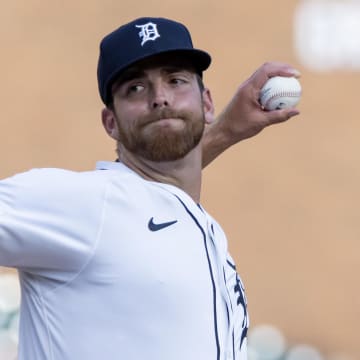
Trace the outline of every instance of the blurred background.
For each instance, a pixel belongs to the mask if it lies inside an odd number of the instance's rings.
[[[228,236],[230,249],[246,288],[250,314],[249,360],[352,360],[360,358],[360,345],[357,334],[360,317],[360,292],[357,280],[360,268],[359,184],[360,180],[359,122],[360,38],[360,0],[275,0],[267,2],[198,0],[165,1],[64,0],[60,2],[49,0],[13,0],[2,2],[0,21],[2,52],[0,71],[2,85],[0,89],[1,107],[1,178],[35,167],[61,167],[80,171],[93,168],[97,160],[111,160],[115,158],[114,145],[102,129],[100,118],[102,106],[97,92],[96,71],[99,43],[103,36],[125,22],[141,16],[166,16],[185,23],[191,31],[195,45],[213,55],[213,63],[205,75],[205,82],[211,90],[218,113],[241,84],[265,61],[280,61],[292,64],[302,72],[303,96],[299,105],[302,114],[286,123],[268,128],[258,135],[231,148],[205,170],[202,203],[223,226]],[[0,272],[0,360],[13,360],[16,354],[19,296],[16,271],[2,268]]]

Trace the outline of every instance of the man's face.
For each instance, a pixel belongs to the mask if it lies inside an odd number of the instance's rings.
[[[119,132],[118,136],[120,151],[122,146],[131,153],[152,161],[172,161],[182,158],[200,142],[205,126],[203,95],[199,85],[195,71],[188,63],[179,62],[174,57],[163,57],[159,59],[146,60],[126,70],[117,81],[113,87],[113,111]]]

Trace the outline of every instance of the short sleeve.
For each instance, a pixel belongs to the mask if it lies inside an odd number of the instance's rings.
[[[101,186],[92,186],[92,181],[83,173],[79,173],[57,169],[35,169],[0,181],[0,266],[12,267],[31,272],[38,272],[49,270],[74,271],[78,270],[91,254],[93,250],[101,217],[100,213],[104,195]]]

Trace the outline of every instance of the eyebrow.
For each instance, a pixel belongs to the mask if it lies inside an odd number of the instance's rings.
[[[131,67],[123,72],[115,81],[112,87],[114,92],[117,89],[123,84],[134,79],[144,77],[146,74],[145,70],[142,68],[135,67]],[[195,72],[195,69],[194,69],[190,66],[172,65],[162,66],[162,72],[169,74],[178,72],[182,71],[191,72]]]
[[[114,92],[123,84],[133,79],[138,78],[145,76],[145,72],[143,69],[137,68],[129,68],[119,75],[112,85],[112,91]]]

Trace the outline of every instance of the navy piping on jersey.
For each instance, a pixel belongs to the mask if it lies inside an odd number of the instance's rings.
[[[235,339],[234,328],[232,331],[232,341],[233,359],[235,360]],[[227,292],[229,299],[231,310],[233,313],[233,306],[231,300],[231,296],[230,296],[228,288],[226,286]],[[223,274],[225,283],[226,285],[226,277],[225,270],[223,267]],[[229,311],[227,306],[228,316],[228,320],[229,318]],[[230,323],[230,320],[229,321]]]
[[[232,341],[233,359],[235,360],[235,338],[234,329],[232,332]],[[227,314],[228,326],[230,326],[230,317],[228,304],[226,301],[226,310]],[[231,301],[231,297],[229,293],[227,286],[226,288],[227,294],[230,301],[231,310],[233,313],[233,309]],[[225,271],[224,267],[222,267],[224,279],[224,283],[227,284],[226,278]],[[215,236],[215,232],[213,222],[211,225],[211,229],[213,236]],[[214,239],[211,236],[211,240],[215,247],[216,246],[215,243]],[[229,263],[228,259],[227,262]]]
[[[234,329],[232,332],[232,341],[233,355],[233,359],[235,359],[235,340]],[[228,325],[230,328],[230,317],[228,304],[226,301],[226,307],[227,315]],[[231,301],[231,297],[229,293],[227,286],[226,288],[227,294],[230,302],[231,310],[233,313],[233,309]],[[224,283],[227,284],[226,278],[225,271],[224,267],[222,267],[224,279]],[[211,230],[214,237],[215,235],[214,226],[212,222],[211,226]],[[211,236],[212,243],[213,241],[214,246],[216,246],[215,243],[214,239]]]
[[[206,235],[204,230],[200,224],[199,223],[197,219],[178,196],[174,195],[179,201],[182,204],[186,211],[188,213],[195,223],[200,230],[203,236],[205,249],[206,251],[207,258],[211,279],[213,291],[213,297],[214,317],[214,321],[215,337],[217,349],[217,360],[220,360],[220,347],[218,331],[217,318],[216,296],[216,289],[213,272],[210,259],[207,245],[206,240]]]
[[[236,266],[233,264],[228,260],[227,261],[228,265],[234,270],[236,271]]]
[[[227,317],[228,321],[228,325],[230,326],[230,320],[229,309],[227,304],[226,302]],[[223,267],[223,271],[224,281],[226,285],[226,280],[225,271]],[[226,286],[227,294],[230,300],[230,295]],[[230,301],[231,311],[232,309],[231,299]]]

